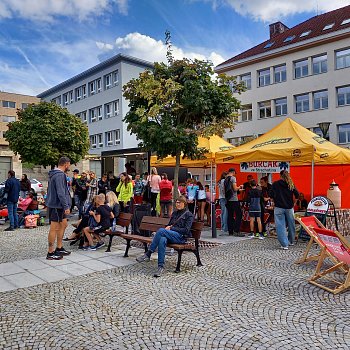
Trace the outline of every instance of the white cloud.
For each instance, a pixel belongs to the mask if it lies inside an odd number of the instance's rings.
[[[18,17],[36,21],[45,21],[49,22],[58,16],[78,17],[79,20],[83,20],[93,16],[103,15],[107,11],[111,11],[116,4],[119,13],[127,14],[128,6],[128,0],[1,0],[0,7],[0,18],[13,18]]]
[[[161,40],[157,40],[149,36],[148,36],[136,32],[127,34],[125,37],[118,37],[115,42],[116,51],[120,52],[122,50],[126,54],[144,59],[153,62],[157,62],[166,61],[166,45]],[[174,45],[172,47],[174,59],[181,59],[185,57],[192,59],[211,60],[215,66],[216,65],[223,62],[224,58],[219,54],[215,52],[210,52],[204,48],[199,50],[202,52],[186,51]],[[99,42],[100,46],[104,48],[101,44],[104,44]]]
[[[293,0],[248,0],[208,0],[212,2],[214,9],[221,5],[225,4],[230,6],[238,13],[244,16],[251,17],[255,20],[267,21],[269,22],[282,19],[291,15],[308,12],[316,15],[318,9],[319,13],[327,12],[350,4],[349,0]]]

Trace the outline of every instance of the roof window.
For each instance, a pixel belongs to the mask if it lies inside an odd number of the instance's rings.
[[[332,28],[333,27],[335,23],[333,23],[326,25],[323,29],[323,30],[327,30]]]
[[[307,30],[309,31],[306,31],[301,34],[300,33],[300,38],[303,37],[308,36],[311,32],[311,30]]]
[[[350,18],[343,20],[341,24],[342,25],[344,25],[350,23]]]
[[[293,36],[288,36],[285,40],[284,38],[284,42],[288,42],[293,40],[295,37],[295,35],[291,35]]]
[[[274,42],[271,42],[267,43],[264,47],[265,49],[269,48],[274,45]]]

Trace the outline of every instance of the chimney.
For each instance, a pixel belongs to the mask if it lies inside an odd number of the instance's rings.
[[[289,29],[288,27],[281,22],[280,21],[269,25],[270,33],[270,39],[271,39],[284,32]]]

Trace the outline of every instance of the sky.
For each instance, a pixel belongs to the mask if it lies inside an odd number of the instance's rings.
[[[165,61],[166,48],[164,44],[165,31],[170,30],[174,57],[180,59],[184,57],[210,60],[216,65],[268,39],[269,35],[269,24],[279,20],[291,27],[316,15],[350,4],[350,0],[34,0],[0,0],[0,91],[4,91],[32,95],[36,95],[120,52],[153,62]]]

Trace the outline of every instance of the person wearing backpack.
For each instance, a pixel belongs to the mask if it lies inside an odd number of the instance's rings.
[[[242,219],[242,212],[238,198],[238,191],[241,188],[237,186],[236,176],[235,178],[236,172],[234,168],[230,168],[228,171],[228,174],[224,181],[225,195],[227,211],[227,223],[228,227],[229,235],[233,235],[239,237],[244,237],[245,235],[240,232],[240,228]]]

